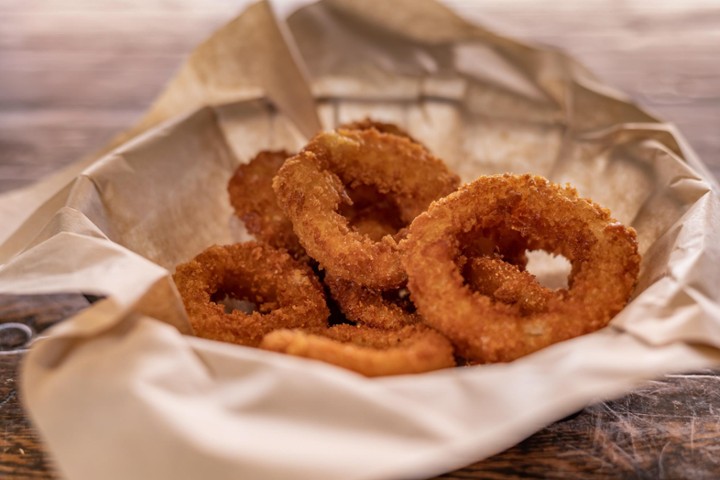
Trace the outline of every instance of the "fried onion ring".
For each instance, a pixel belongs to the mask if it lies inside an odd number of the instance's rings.
[[[528,246],[526,241],[519,232],[499,228],[491,230],[471,231],[459,234],[458,239],[463,255],[468,258],[492,257],[506,262],[516,266],[523,271],[527,263],[527,258],[526,251]]]
[[[275,193],[272,189],[272,181],[285,160],[293,155],[284,150],[260,151],[249,163],[238,165],[227,186],[230,201],[237,217],[241,219],[249,232],[257,239],[267,243],[274,247],[287,249],[295,258],[305,260],[306,254],[293,230],[292,224],[278,205]],[[348,218],[348,223],[353,230],[376,241],[386,235],[395,235],[402,227],[396,207],[370,188],[362,186],[356,189],[348,189],[348,195],[352,200],[352,205],[343,205],[342,214]],[[406,132],[395,125],[367,119],[346,124],[340,127],[350,130],[366,130],[370,129],[407,138],[414,142],[419,143]]]
[[[447,336],[453,343],[459,356],[478,363],[510,361],[556,342],[594,331],[605,326],[626,304],[637,280],[640,262],[635,231],[616,222],[607,210],[579,197],[574,189],[553,184],[541,177],[528,175],[517,176],[507,174],[480,178],[434,204],[412,222],[407,239],[403,244],[403,261],[409,277],[408,286],[414,301],[425,322]],[[527,240],[529,248],[567,257],[572,266],[568,289],[549,296],[544,308],[522,315],[519,306],[497,302],[465,285],[457,260],[463,254],[458,238],[466,232],[499,229],[514,230]]]
[[[323,361],[348,369],[369,377],[404,374],[419,373],[455,366],[452,346],[447,339],[437,332],[423,325],[415,325],[392,331],[349,325],[337,325],[323,331],[277,330],[266,335],[259,347],[263,349]]]
[[[370,130],[342,130],[320,133],[297,155],[287,160],[272,182],[279,204],[291,221],[296,234],[310,256],[319,262],[320,266],[333,276],[371,287],[386,289],[400,286],[407,279],[400,260],[398,241],[386,235],[377,242],[351,229],[346,218],[337,212],[342,204],[351,202],[345,187],[371,186],[394,201],[403,224],[408,224],[433,201],[455,190],[460,179],[449,171],[442,161],[433,156],[423,147],[405,138]]]
[[[280,328],[326,328],[329,314],[322,287],[310,268],[292,258],[285,252],[257,242],[248,242],[240,244],[210,247],[190,261],[177,267],[173,277],[196,335],[201,337],[249,346],[257,346],[265,334]],[[218,302],[226,295],[251,302],[257,306],[257,310],[247,314],[236,309],[227,314],[224,305]]]

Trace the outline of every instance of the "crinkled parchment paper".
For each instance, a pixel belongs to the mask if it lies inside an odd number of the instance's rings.
[[[31,348],[24,365],[22,389],[26,405],[64,476],[75,479],[176,478],[378,479],[426,477],[463,466],[511,446],[543,426],[597,400],[623,394],[639,382],[666,372],[708,367],[720,361],[720,271],[720,204],[712,179],[675,129],[640,110],[561,52],[518,43],[469,24],[432,1],[323,1],[280,10],[263,3],[254,5],[199,47],[142,121],[102,153],[35,187],[0,197],[0,221],[10,228],[0,233],[0,293],[83,292],[107,297],[57,327]],[[169,273],[210,244],[232,242],[243,236],[233,221],[224,186],[235,166],[263,148],[297,149],[314,130],[367,116],[401,124],[450,164],[467,182],[484,173],[531,172],[572,184],[638,230],[644,262],[635,299],[602,331],[550,347],[513,363],[453,369],[421,375],[368,379],[330,365],[191,337],[185,314]]]

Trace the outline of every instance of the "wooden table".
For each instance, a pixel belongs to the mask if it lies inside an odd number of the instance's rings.
[[[71,0],[53,1],[3,0],[0,9],[0,192],[29,184],[104,144],[112,135],[134,123],[192,47],[214,29],[241,10],[240,2],[185,0]],[[566,48],[610,84],[621,89],[653,113],[676,124],[717,177],[720,170],[720,1],[571,1],[542,2],[537,0],[471,2],[455,0],[448,2],[471,17],[503,33]],[[711,371],[663,377],[618,400],[599,403],[550,426],[506,452],[440,478],[717,478],[720,474],[720,375]],[[0,478],[55,478],[52,463],[19,404],[16,387],[18,366],[23,354],[0,353]],[[73,294],[48,297],[0,297],[0,322],[17,321],[34,323],[39,329],[88,305],[88,298]]]

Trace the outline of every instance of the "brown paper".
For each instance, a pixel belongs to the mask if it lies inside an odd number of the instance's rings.
[[[0,236],[0,293],[85,292],[107,297],[56,327],[29,350],[23,370],[24,401],[62,473],[69,478],[329,478],[366,479],[427,477],[462,466],[505,449],[542,427],[596,400],[617,395],[661,373],[715,366],[720,358],[720,304],[716,287],[720,280],[720,205],[713,180],[676,130],[640,110],[561,52],[519,43],[470,24],[432,1],[362,2],[327,0],[300,6],[256,4],[198,48],[139,125],[108,147],[100,158],[88,158],[47,182],[0,198],[0,221],[13,228]],[[631,303],[602,331],[556,345],[511,363],[440,371],[422,375],[368,379],[333,366],[188,336],[187,319],[169,273],[212,243],[228,243],[248,237],[232,218],[225,187],[234,167],[262,149],[297,149],[314,130],[366,117],[398,123],[434,151],[467,181],[491,172],[538,173],[558,182],[569,182],[638,230],[643,261],[639,286]],[[547,265],[546,275],[558,274],[557,266]],[[22,205],[33,205],[33,212],[17,210]]]

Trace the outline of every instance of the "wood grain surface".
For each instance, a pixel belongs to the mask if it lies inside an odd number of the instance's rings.
[[[0,9],[0,192],[27,185],[96,149],[138,119],[193,46],[242,9],[245,2],[225,0],[206,1],[192,0],[1,0]],[[677,125],[716,176],[720,174],[720,1],[706,0],[641,2],[624,0],[554,1],[450,0],[449,4],[469,17],[501,33],[565,48],[609,84],[623,91],[654,114]],[[569,478],[717,478],[720,471],[720,378],[715,371],[663,377],[618,400],[598,403],[571,417],[551,425],[502,454],[440,477],[446,479]],[[0,352],[0,478],[58,478],[51,461],[23,411],[17,395],[17,372],[22,353]],[[23,322],[38,331],[88,305],[88,299],[77,293],[47,297],[0,297],[0,323]],[[6,332],[0,335],[0,344],[18,342]]]

